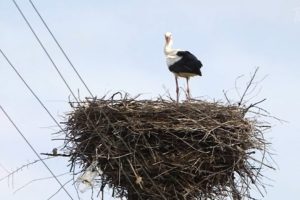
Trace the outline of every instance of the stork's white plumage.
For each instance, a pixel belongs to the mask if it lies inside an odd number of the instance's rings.
[[[168,33],[165,33],[165,40],[166,42],[164,48],[164,52],[169,70],[174,73],[175,77],[176,85],[177,103],[179,100],[179,92],[178,81],[178,77],[182,77],[186,78],[187,86],[187,98],[189,99],[191,98],[189,86],[189,78],[197,75],[202,76],[200,69],[202,65],[201,61],[199,60],[192,54],[188,51],[184,51],[179,49],[174,49],[172,48],[173,42],[172,34],[170,32],[166,32]]]

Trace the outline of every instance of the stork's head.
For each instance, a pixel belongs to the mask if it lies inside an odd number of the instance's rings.
[[[165,35],[166,44],[169,44],[172,39],[172,33],[170,32],[166,32]]]

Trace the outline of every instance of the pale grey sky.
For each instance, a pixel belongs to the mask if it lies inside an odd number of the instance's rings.
[[[228,90],[233,99],[236,98],[234,84],[236,77],[242,74],[249,75],[256,67],[260,65],[259,78],[269,75],[260,85],[262,89],[260,93],[253,101],[268,98],[262,106],[276,116],[289,121],[283,125],[273,120],[274,128],[266,135],[273,142],[274,158],[280,167],[276,172],[267,171],[266,175],[274,181],[266,181],[274,186],[267,188],[266,200],[296,199],[300,188],[298,182],[300,178],[300,162],[298,154],[298,147],[300,140],[299,131],[300,93],[299,95],[300,78],[300,0],[285,0],[247,1],[233,0],[225,1],[217,0],[211,1],[193,0],[185,1],[165,0],[139,1],[135,0],[123,1],[109,1],[35,0],[36,5],[91,89],[96,95],[101,96],[110,91],[126,91],[133,95],[143,93],[145,98],[153,98],[163,93],[166,87],[174,96],[174,78],[167,69],[163,53],[163,35],[167,30],[174,33],[174,47],[190,50],[203,62],[203,77],[191,80],[192,96],[208,99],[224,99],[222,89]],[[62,121],[64,113],[70,110],[67,102],[69,94],[11,1],[0,0],[0,48],[6,53],[57,119]],[[51,141],[53,134],[58,129],[7,64],[0,56],[0,104],[6,109],[39,152],[47,152],[62,143]],[[54,180],[44,180],[35,182],[14,194],[15,190],[33,179],[51,176],[41,164],[38,164],[15,174],[13,187],[5,181],[0,182],[0,199],[10,200],[25,199],[48,199],[59,187]],[[5,169],[12,170],[36,158],[1,112],[0,115],[0,178],[6,175]],[[19,0],[20,5],[74,90],[79,90],[82,97],[87,96],[86,92],[49,36],[28,2]],[[67,160],[60,159],[47,162],[58,175],[67,171]],[[67,199],[65,193],[61,192],[52,200]],[[62,181],[70,180],[71,176],[63,176]],[[184,80],[179,82],[184,87]]]

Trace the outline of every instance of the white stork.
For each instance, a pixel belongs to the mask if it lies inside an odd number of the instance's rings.
[[[189,78],[197,75],[202,76],[200,69],[202,65],[201,61],[196,58],[193,54],[188,51],[184,51],[179,49],[174,49],[172,48],[173,42],[172,34],[170,32],[166,32],[168,33],[165,33],[165,40],[166,42],[164,48],[164,52],[169,70],[174,73],[175,77],[176,85],[177,103],[179,100],[179,92],[178,81],[178,77],[181,77],[186,78],[187,86],[187,97],[188,101],[191,98],[189,86]]]

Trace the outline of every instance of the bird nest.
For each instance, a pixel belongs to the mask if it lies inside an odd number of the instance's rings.
[[[87,99],[80,103],[71,103],[73,110],[68,114],[65,123],[65,144],[64,149],[70,156],[71,170],[75,170],[76,166],[80,168],[82,173],[90,169],[92,164],[97,166],[92,169],[96,174],[94,186],[98,184],[100,191],[106,186],[113,188],[113,197],[125,197],[130,200],[173,200],[220,199],[232,198],[237,199],[250,198],[250,190],[252,186],[259,188],[262,175],[260,171],[263,166],[272,167],[265,164],[266,142],[262,133],[263,128],[268,127],[256,120],[256,118],[246,119],[245,114],[249,110],[240,106],[226,105],[222,103],[197,100],[177,104],[175,101],[162,99],[154,100],[139,100],[127,97],[119,99]]]

